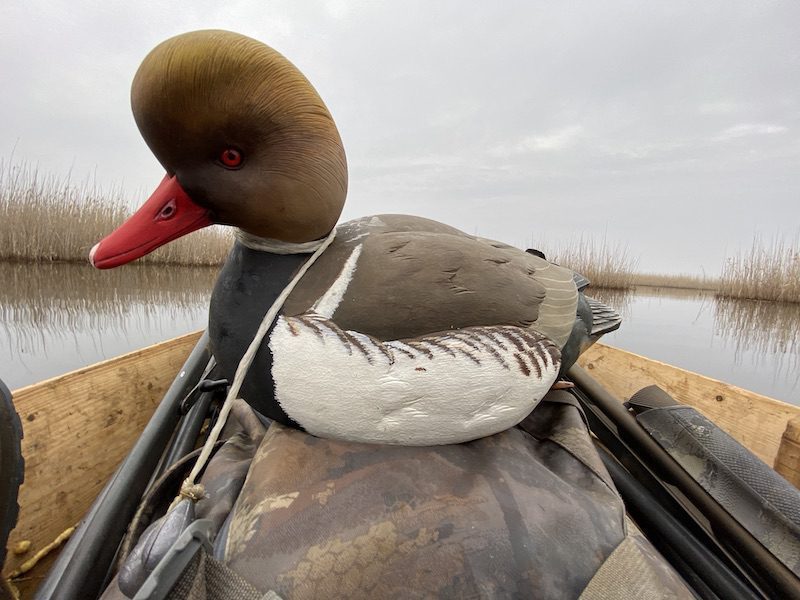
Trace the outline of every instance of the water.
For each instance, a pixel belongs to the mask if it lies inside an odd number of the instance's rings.
[[[28,265],[0,263],[0,377],[12,390],[38,381],[173,337],[203,328],[207,322],[207,307],[217,269],[164,267],[129,265],[108,271],[97,271],[87,264]]]
[[[604,342],[632,352],[671,364],[787,402],[800,405],[800,305],[756,301],[716,299],[710,292],[651,288],[638,288],[635,293],[624,293],[593,289],[590,294],[616,308],[625,318],[620,330],[604,337]]]
[[[209,296],[218,270],[214,269],[127,265],[110,271],[96,271],[88,265],[17,265],[0,263],[0,377],[13,389],[185,333],[206,327]],[[800,306],[750,301],[722,301],[705,292],[641,288],[634,294],[592,289],[591,294],[618,309],[625,319],[620,330],[605,337],[606,343],[795,404],[800,404]]]

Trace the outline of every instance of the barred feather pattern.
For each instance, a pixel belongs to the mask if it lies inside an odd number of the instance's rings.
[[[343,330],[330,319],[311,313],[298,316],[279,318],[270,339],[276,398],[288,415],[317,436],[354,441],[410,445],[431,445],[463,442],[499,432],[518,423],[533,409],[554,382],[560,366],[560,352],[552,341],[531,329],[509,326],[473,327],[437,333],[413,339],[384,341],[357,332]]]

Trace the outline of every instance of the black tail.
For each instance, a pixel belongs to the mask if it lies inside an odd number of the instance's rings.
[[[573,277],[578,291],[578,303],[575,322],[569,338],[562,350],[562,365],[560,371],[562,375],[574,364],[578,357],[582,353],[599,339],[603,335],[619,328],[622,322],[622,318],[614,309],[603,303],[585,295],[584,291],[589,284],[589,280],[578,273],[574,273]]]
[[[614,309],[603,303],[587,296],[584,296],[591,310],[591,327],[588,335],[595,341],[602,335],[618,329],[622,322],[622,318]]]

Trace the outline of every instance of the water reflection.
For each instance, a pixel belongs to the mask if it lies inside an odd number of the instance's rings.
[[[715,327],[719,335],[731,342],[737,362],[741,363],[744,356],[753,353],[758,357],[762,364],[772,363],[777,375],[794,380],[795,384],[800,380],[800,304],[747,300],[720,299],[715,301]]]
[[[618,312],[623,319],[623,324],[630,315],[632,294],[630,290],[599,288],[594,288],[590,286],[586,291],[587,295],[597,300],[602,302],[611,307]]]
[[[128,265],[108,271],[98,271],[85,264],[24,265],[0,263],[0,376],[12,389],[206,326],[208,302],[217,269]],[[588,294],[615,308],[624,319],[621,329],[605,337],[607,342],[631,351],[790,402],[800,402],[800,305],[717,299],[709,292],[639,287],[634,293],[591,288]]]
[[[605,338],[607,342],[637,353],[666,362],[793,403],[800,403],[800,305],[780,303],[717,298],[713,293],[700,290],[640,287],[633,291],[590,289],[589,294],[618,310],[624,319],[621,329]]]
[[[623,289],[588,288],[586,293],[594,298],[603,302],[615,309],[622,316],[623,321],[631,315],[634,298],[649,298],[653,299],[664,298],[678,299],[693,302],[697,302],[709,307],[713,304],[714,296],[703,290],[676,288],[669,288],[645,286],[639,286],[634,289],[622,290]]]
[[[0,371],[0,375],[12,389],[78,367],[203,327],[206,320],[208,301],[217,270],[206,268],[178,268],[131,265],[108,271],[98,271],[85,264],[66,264],[32,265],[0,263]]]

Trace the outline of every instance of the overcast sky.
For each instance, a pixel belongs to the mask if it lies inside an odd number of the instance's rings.
[[[800,2],[466,2],[263,1],[146,2],[3,0],[0,6],[0,157],[38,165],[40,171],[94,178],[103,186],[122,185],[136,204],[161,180],[161,169],[138,134],[129,107],[130,82],[141,60],[157,43],[173,35],[194,29],[225,28],[258,38],[288,56],[315,85],[339,124],[350,162],[350,191],[344,218],[384,212],[419,214],[513,244],[543,246],[586,235],[625,245],[644,271],[718,274],[725,256],[749,246],[754,235],[795,237],[800,229]]]

